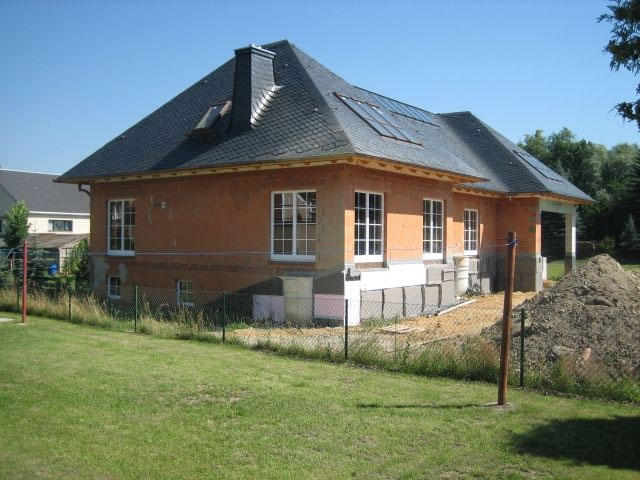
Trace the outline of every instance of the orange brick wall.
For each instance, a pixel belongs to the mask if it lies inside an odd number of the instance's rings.
[[[372,191],[384,194],[384,236],[385,262],[422,261],[422,199],[443,199],[445,212],[445,251],[448,258],[463,251],[463,212],[465,208],[478,209],[480,254],[491,254],[508,230],[516,230],[521,241],[519,253],[540,252],[540,212],[538,199],[505,200],[454,193],[452,184],[349,165],[330,166],[138,181],[93,184],[91,204],[91,252],[102,255],[106,250],[106,212],[109,199],[136,198],[136,257],[108,257],[96,271],[96,281],[102,283],[106,274],[120,274],[123,284],[134,284],[174,289],[176,279],[191,280],[197,290],[233,290],[245,288],[292,271],[340,271],[354,260],[354,191]],[[315,189],[317,193],[317,254],[315,263],[272,262],[269,257],[271,228],[271,192],[279,190],[300,190]],[[182,254],[157,255],[162,252],[178,252]],[[156,205],[165,201],[165,210]]]
[[[541,212],[538,198],[526,199],[500,200],[497,206],[497,228],[500,235],[504,238],[507,232],[512,231],[516,232],[519,243],[517,249],[517,253],[522,254],[541,254]]]
[[[299,270],[342,268],[344,243],[343,166],[270,171],[151,180],[135,182],[97,183],[92,185],[91,214],[91,249],[93,253],[104,253],[106,249],[106,216],[108,199],[134,198],[136,202],[135,258],[108,257],[105,274],[116,274],[125,270],[127,278],[122,279],[123,283],[170,288],[174,288],[175,279],[193,280],[197,289],[241,289],[293,269]],[[271,191],[315,189],[317,197],[318,252],[315,264],[273,262],[269,260],[270,245]],[[190,255],[144,255],[159,252],[181,252]],[[165,201],[165,210],[153,205]]]
[[[428,179],[424,179],[358,167],[348,167],[346,174],[346,200],[347,210],[345,214],[345,261],[351,264],[354,260],[354,212],[356,191],[369,191],[384,194],[384,240],[385,258],[387,262],[422,261],[422,211],[424,198],[439,199],[444,201],[445,215],[453,194],[451,184]]]
[[[496,236],[501,236],[496,229],[496,210],[497,200],[493,198],[454,193],[452,204],[448,210],[447,227],[448,248],[447,251],[448,256],[458,255],[462,255],[464,250],[464,209],[474,209],[478,210],[478,237],[479,243],[478,254],[490,254],[495,252]]]

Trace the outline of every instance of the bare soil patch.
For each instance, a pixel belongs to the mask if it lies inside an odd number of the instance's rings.
[[[522,304],[531,323],[525,331],[526,343],[525,358],[528,364],[545,370],[556,361],[565,361],[579,367],[597,366],[600,372],[616,377],[629,374],[637,376],[640,364],[640,278],[624,268],[609,255],[599,255],[590,259],[549,288]],[[488,333],[495,335],[498,325]]]

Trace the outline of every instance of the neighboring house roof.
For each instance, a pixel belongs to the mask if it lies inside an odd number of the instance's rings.
[[[13,202],[24,201],[31,212],[74,213],[89,214],[89,196],[85,193],[79,191],[75,185],[57,183],[53,181],[60,175],[0,169],[0,186]]]
[[[27,239],[30,248],[52,249],[71,248],[76,245],[79,241],[89,238],[89,234],[67,234],[45,233],[39,234],[29,234]]]
[[[253,85],[248,88],[235,70],[236,58],[231,59],[101,148],[60,177],[61,181],[75,182],[119,175],[289,160],[341,155],[365,155],[448,172],[480,181],[466,185],[506,193],[552,193],[584,200],[591,199],[565,179],[550,180],[535,166],[535,159],[525,159],[520,155],[523,151],[468,112],[437,115],[352,85],[285,40],[254,49],[259,52],[273,51],[273,73],[267,70],[270,62],[264,60],[248,67],[243,62],[241,70],[250,69],[245,81],[263,84],[263,98],[258,100],[259,111],[253,112],[251,129],[239,133],[233,128],[234,108],[229,102],[239,104],[238,91],[253,95]],[[349,105],[350,99],[376,106],[394,126],[411,137],[411,141],[402,141],[381,135]],[[211,127],[209,137],[199,138],[200,126]],[[230,109],[231,115],[219,114]]]

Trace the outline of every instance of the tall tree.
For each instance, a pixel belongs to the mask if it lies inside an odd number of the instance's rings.
[[[598,18],[599,22],[605,21],[612,24],[611,38],[603,50],[611,54],[610,68],[617,71],[622,67],[637,75],[640,71],[640,0],[617,0],[607,6],[610,12],[602,15]],[[640,99],[625,101],[618,103],[615,107],[620,115],[626,120],[635,121],[640,129]],[[640,83],[636,89],[636,95],[640,95]]]
[[[5,244],[8,248],[17,248],[21,246],[23,241],[28,235],[29,225],[28,221],[29,211],[25,203],[21,201],[14,204],[11,209],[5,212],[4,223],[4,230],[3,237]]]

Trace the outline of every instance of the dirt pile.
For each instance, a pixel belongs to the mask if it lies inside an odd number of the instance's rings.
[[[608,255],[599,255],[592,258],[549,288],[544,290],[521,305],[526,311],[530,326],[525,329],[525,361],[534,368],[547,369],[556,361],[562,359],[580,365],[594,366],[614,377],[626,374],[640,376],[640,278],[628,271]]]

